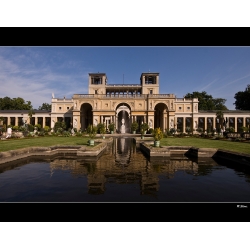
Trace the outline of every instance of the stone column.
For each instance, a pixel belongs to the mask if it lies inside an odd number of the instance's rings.
[[[38,124],[38,117],[35,117],[35,125]],[[57,123],[57,120],[56,121]]]
[[[15,117],[15,126],[18,126],[18,117]]]
[[[177,131],[177,117],[174,117],[174,127]]]
[[[185,134],[186,130],[186,117],[183,117],[183,131]]]
[[[205,126],[205,130],[207,130],[207,117],[204,118]],[[205,131],[204,130],[204,132],[205,132]]]
[[[47,118],[43,117],[43,122],[42,123],[43,129],[45,126],[45,119]]]
[[[116,120],[116,124],[115,125],[117,130],[118,128],[118,115],[116,115],[116,119],[114,120]]]
[[[8,117],[6,117],[6,125],[7,123],[6,128],[7,130],[7,126],[10,125],[9,121],[10,123],[10,118]]]
[[[238,129],[237,126],[238,119],[239,118],[235,117],[235,132],[239,132],[236,130]]]

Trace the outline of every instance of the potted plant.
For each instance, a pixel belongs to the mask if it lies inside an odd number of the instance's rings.
[[[203,131],[203,128],[199,127],[197,130],[198,133],[199,131],[200,135]]]
[[[188,133],[188,136],[191,132],[191,128],[190,127],[186,127],[185,130],[186,133]]]
[[[90,138],[89,143],[89,145],[93,146],[94,144],[94,139],[97,133],[97,127],[92,125],[89,125],[87,128],[87,132]]]
[[[103,139],[105,139],[105,133],[106,131],[105,126],[102,122],[100,125],[99,123],[99,128],[100,134],[101,134]]]
[[[113,134],[115,129],[115,124],[114,123],[110,123],[108,127],[110,132],[112,133],[110,134]]]
[[[141,130],[141,139],[144,139],[145,132],[143,128]]]
[[[5,119],[5,118],[1,116],[0,119],[0,125],[3,125],[3,123]]]
[[[141,129],[143,129],[144,133],[145,134],[146,134],[148,127],[149,127],[147,123],[142,123],[141,125]]]
[[[155,128],[153,133],[154,141],[154,145],[155,147],[159,147],[160,145],[160,141],[163,137],[163,133],[160,128]]]
[[[149,131],[150,134],[153,134],[153,130],[154,132],[153,128],[150,128]]]
[[[131,129],[133,134],[135,134],[137,129],[138,129],[138,124],[135,120],[131,125]]]

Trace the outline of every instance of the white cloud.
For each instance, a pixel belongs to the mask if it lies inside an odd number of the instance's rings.
[[[88,74],[84,73],[82,68],[80,74],[75,72],[68,73],[65,68],[67,68],[65,63],[60,64],[58,68],[65,69],[64,72],[49,66],[46,60],[42,54],[34,52],[29,54],[30,58],[25,54],[15,54],[15,56],[9,54],[7,59],[6,51],[0,50],[4,55],[0,55],[0,84],[1,88],[0,97],[4,97],[7,96],[12,98],[21,97],[26,101],[31,101],[33,108],[37,108],[45,102],[50,103],[51,101],[52,93],[54,93],[56,97],[60,98],[64,96],[70,99],[75,92],[87,93],[88,81]],[[34,58],[44,61],[41,67],[37,67],[33,59]],[[72,68],[77,67],[77,63],[69,62]],[[23,58],[28,63],[23,63]]]

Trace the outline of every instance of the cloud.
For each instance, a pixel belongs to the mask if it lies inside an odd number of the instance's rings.
[[[74,71],[68,72],[67,69],[66,63],[62,63],[59,68],[52,67],[42,54],[33,52],[30,58],[27,54],[17,54],[13,57],[12,53],[7,54],[5,50],[0,57],[0,84],[1,88],[0,97],[4,97],[7,96],[12,98],[21,97],[26,101],[31,101],[33,108],[37,108],[45,102],[50,103],[51,101],[52,93],[54,93],[56,97],[61,98],[64,96],[70,99],[75,92],[87,93],[88,89],[88,74],[81,68],[79,66],[80,72]],[[37,63],[34,58],[45,61],[41,65],[37,67]],[[76,69],[77,63],[69,62],[72,68]],[[22,63],[24,58],[27,63]],[[1,49],[0,53],[4,51]]]
[[[208,88],[213,84],[219,80],[217,79],[216,79],[212,81],[203,87],[198,90],[200,92],[201,92]]]
[[[250,74],[247,75],[243,77],[241,77],[237,79],[225,84],[218,88],[216,89],[219,90],[226,87],[227,86],[228,86],[241,80],[246,78],[250,77]]]

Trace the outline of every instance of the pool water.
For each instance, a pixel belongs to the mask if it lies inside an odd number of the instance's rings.
[[[185,157],[165,158],[164,160],[154,159],[149,159],[143,155],[133,142],[131,138],[116,138],[114,141],[97,160],[92,161],[78,158],[73,156],[63,157],[59,155],[48,159],[42,159],[38,157],[17,161],[0,167],[0,202],[249,202],[250,198],[250,175],[249,170],[235,166],[230,166],[214,160],[215,159],[192,159]]]

